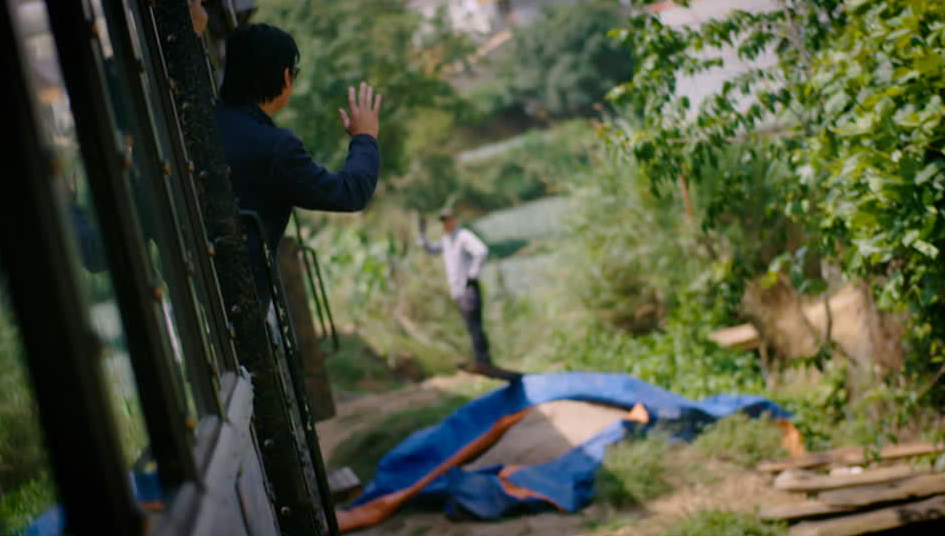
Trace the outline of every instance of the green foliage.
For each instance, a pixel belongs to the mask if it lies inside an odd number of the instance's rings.
[[[578,174],[572,188],[576,210],[569,221],[576,239],[568,245],[564,254],[573,264],[571,284],[587,308],[600,318],[620,328],[636,332],[645,332],[658,326],[666,310],[675,306],[676,295],[705,278],[710,264],[696,241],[697,229],[687,221],[678,198],[671,194],[657,197],[637,176],[634,166],[625,159],[604,154],[597,155],[591,172]]]
[[[333,389],[340,394],[371,392],[396,388],[401,385],[402,379],[378,356],[358,336],[342,334],[338,336],[340,341],[339,349],[336,353],[332,353],[325,361],[326,367]]]
[[[876,293],[880,307],[910,311],[913,321],[910,327],[911,356],[906,363],[905,374],[922,383],[945,363],[945,308],[941,302],[945,287],[945,270],[937,254],[945,242],[945,179],[941,149],[945,136],[945,111],[940,90],[945,80],[941,67],[945,46],[945,6],[938,2],[891,1],[878,4],[850,1],[848,21],[826,52],[813,60],[813,78],[801,88],[823,99],[819,123],[805,146],[797,151],[795,158],[805,164],[798,170],[803,185],[818,202],[817,215],[826,240],[833,241],[845,269],[856,275],[876,276]],[[945,397],[945,388],[936,393]]]
[[[283,28],[294,36],[301,50],[301,73],[288,106],[277,120],[298,133],[317,161],[330,165],[340,165],[347,147],[347,139],[338,117],[338,109],[347,106],[347,88],[364,80],[375,86],[384,97],[379,142],[384,154],[384,174],[396,174],[406,169],[408,162],[407,146],[414,116],[423,110],[438,109],[453,110],[459,105],[455,93],[443,77],[454,64],[462,61],[472,46],[465,38],[453,32],[444,14],[424,23],[421,16],[400,0],[347,0],[343,2],[320,0],[307,0],[299,2],[284,2],[260,10],[256,18]]]
[[[36,516],[55,503],[56,499],[53,482],[48,474],[44,471],[35,475],[35,478],[18,487],[11,492],[0,494],[0,535],[9,536],[17,536],[23,533]]]
[[[789,252],[802,248],[809,253],[795,258],[825,257],[838,263],[846,274],[875,282],[877,302],[884,309],[909,313],[908,356],[901,375],[912,386],[902,398],[934,405],[943,392],[940,373],[945,357],[945,308],[940,300],[945,287],[945,268],[936,256],[945,242],[945,176],[942,172],[943,113],[941,59],[945,50],[945,5],[929,0],[889,0],[881,2],[794,0],[766,13],[731,12],[727,17],[691,27],[669,27],[649,13],[634,17],[626,29],[611,34],[631,49],[640,62],[631,80],[614,88],[610,97],[628,107],[628,120],[612,124],[610,140],[636,160],[642,173],[658,192],[671,192],[680,177],[714,185],[700,190],[707,193],[709,206],[726,206],[734,193],[746,191],[761,179],[758,172],[726,174],[708,173],[729,152],[733,141],[746,140],[776,166],[776,175],[784,177],[767,196],[774,213],[786,214],[803,230],[797,243],[787,243]],[[740,60],[753,61],[766,51],[775,54],[774,65],[750,68],[732,76],[695,109],[689,98],[676,92],[683,76],[706,72],[723,64],[723,50],[732,50]],[[716,231],[724,221],[710,216],[702,223]]]
[[[2,312],[0,316],[0,534],[5,534],[26,525],[38,514],[54,502],[54,488],[48,476],[46,454],[42,443],[37,411],[24,366],[18,332],[9,315],[10,305],[4,301],[0,305]]]
[[[823,370],[817,370],[814,366],[808,365],[795,366],[784,373],[785,386],[773,395],[774,399],[793,414],[792,422],[800,432],[808,450],[824,450],[846,444],[841,432],[842,425],[846,422],[869,418],[866,413],[853,413],[848,407],[850,395],[845,386],[847,379],[847,368],[844,362],[837,360],[827,360],[823,365]]]
[[[788,454],[781,445],[783,433],[768,417],[751,418],[746,415],[739,413],[723,418],[708,426],[697,438],[693,444],[694,448],[705,456],[718,458],[731,461],[745,467],[750,467],[763,460],[780,458]]]
[[[647,334],[635,336],[601,325],[592,325],[580,330],[572,328],[575,333],[558,333],[557,338],[559,345],[554,354],[570,370],[623,372],[690,398],[698,398],[720,393],[762,393],[766,390],[758,366],[757,357],[751,353],[720,348],[707,338],[710,324],[679,318],[675,314],[667,321],[664,329]],[[688,312],[699,315],[699,308],[690,308]],[[688,308],[680,307],[677,311],[682,312]]]
[[[5,314],[0,319],[0,368],[3,372],[0,376],[0,490],[12,488],[30,481],[44,469],[46,462],[44,450],[42,446],[37,412],[23,362],[16,329]]]
[[[604,502],[618,508],[622,508],[642,504],[669,492],[674,488],[668,479],[670,470],[666,453],[669,447],[664,436],[657,434],[652,434],[645,438],[634,438],[611,445],[607,449],[605,458],[596,478],[595,500]]]
[[[627,78],[633,71],[633,62],[631,56],[606,37],[606,32],[626,16],[626,10],[613,1],[586,1],[578,3],[565,3],[548,6],[539,20],[514,29],[513,43],[500,70],[500,80],[505,83],[504,94],[495,92],[487,93],[494,100],[498,97],[506,106],[518,107],[534,115],[561,117],[592,113],[595,104],[602,105],[604,95],[616,83]]]
[[[372,477],[379,461],[388,451],[415,432],[438,423],[468,401],[469,397],[452,395],[437,404],[392,413],[369,429],[353,433],[340,443],[329,456],[328,465],[332,467],[349,466],[362,481],[366,482]]]
[[[658,536],[784,536],[788,533],[783,525],[764,522],[751,515],[719,510],[704,510],[690,516],[684,521],[672,529],[659,533]]]
[[[423,212],[431,212],[454,202],[473,212],[500,209],[565,191],[571,177],[584,171],[590,163],[588,155],[596,141],[589,124],[581,119],[559,124],[551,130],[533,130],[506,140],[462,153],[457,157],[446,150],[432,150],[416,157],[407,176],[397,184],[405,206]]]

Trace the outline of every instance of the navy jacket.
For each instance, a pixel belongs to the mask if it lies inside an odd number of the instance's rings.
[[[376,140],[372,136],[363,134],[352,137],[345,165],[337,172],[331,172],[314,162],[298,137],[290,130],[277,127],[266,113],[255,105],[231,106],[221,104],[216,107],[216,122],[227,162],[231,169],[230,179],[241,209],[258,212],[264,224],[266,240],[271,252],[275,254],[294,207],[313,210],[348,212],[362,210],[373,195],[379,174],[380,158]],[[268,281],[256,231],[249,227],[249,247],[260,296],[266,304],[269,299]]]

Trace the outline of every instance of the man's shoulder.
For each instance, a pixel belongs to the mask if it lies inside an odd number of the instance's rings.
[[[458,235],[469,236],[473,237],[478,239],[478,235],[473,231],[469,228],[464,226],[462,226],[458,228]]]
[[[239,142],[241,146],[248,144],[252,146],[245,149],[257,149],[265,147],[273,147],[286,145],[285,140],[289,139],[291,143],[301,143],[291,130],[279,127],[260,115],[265,113],[239,106],[231,106],[221,103],[216,106],[215,115],[218,129],[224,141],[228,139]]]
[[[484,241],[474,232],[468,228],[464,227],[460,227],[458,231],[456,236],[457,240],[468,243],[471,242],[477,244],[482,244],[484,247],[485,245]]]

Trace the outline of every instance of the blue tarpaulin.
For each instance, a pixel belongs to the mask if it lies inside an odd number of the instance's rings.
[[[350,508],[337,512],[343,531],[378,523],[407,500],[418,498],[442,500],[448,512],[460,508],[481,518],[494,519],[514,509],[552,505],[566,511],[574,511],[588,504],[593,496],[595,474],[604,457],[606,446],[623,438],[629,433],[643,433],[655,424],[671,424],[677,438],[689,440],[704,425],[739,411],[755,416],[766,414],[775,419],[787,419],[791,414],[767,398],[751,395],[719,395],[693,401],[625,374],[572,372],[528,375],[464,405],[440,423],[413,433],[380,460],[374,477]],[[521,467],[497,466],[467,472],[460,466],[493,443],[530,408],[542,403],[566,399],[598,403],[627,408],[645,409],[644,419],[621,419],[556,459],[536,465]]]

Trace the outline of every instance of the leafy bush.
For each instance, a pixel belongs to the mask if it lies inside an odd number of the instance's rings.
[[[595,105],[603,102],[603,97],[612,86],[631,75],[634,63],[631,55],[606,37],[606,32],[626,16],[626,10],[614,2],[600,1],[586,2],[549,5],[537,21],[514,29],[513,42],[499,70],[499,79],[506,84],[504,99],[506,106],[522,109],[533,115],[560,117],[592,113]],[[497,99],[493,90],[491,100]]]
[[[631,163],[624,159],[600,153],[595,160],[594,170],[577,176],[572,188],[576,210],[570,221],[576,239],[567,246],[563,255],[570,259],[574,267],[571,284],[588,309],[604,320],[618,327],[635,332],[644,332],[657,327],[667,309],[674,306],[676,295],[700,280],[708,263],[698,250],[694,227],[687,222],[678,198],[671,193],[660,197],[654,196],[646,184],[639,180]]]
[[[447,149],[433,150],[416,156],[407,175],[398,181],[399,196],[407,208],[428,212],[453,203],[473,213],[505,208],[547,196],[565,192],[572,177],[584,171],[590,162],[588,156],[590,150],[597,142],[589,124],[581,119],[560,124],[549,130],[532,130],[520,135],[453,156]]]
[[[648,334],[635,336],[603,326],[591,324],[586,330],[573,330],[574,336],[559,332],[557,339],[559,344],[554,353],[556,359],[564,363],[569,370],[623,372],[690,398],[699,398],[720,393],[765,393],[765,387],[756,356],[747,352],[720,348],[708,339],[705,327],[676,318],[667,321],[665,329]]]
[[[626,124],[614,123],[611,140],[636,159],[644,175],[658,192],[672,191],[680,177],[720,183],[725,187],[705,190],[724,204],[731,189],[743,190],[758,181],[756,176],[712,177],[699,173],[725,156],[731,143],[743,138],[762,145],[789,178],[771,198],[774,207],[804,229],[801,242],[789,247],[834,260],[850,278],[866,278],[874,284],[877,303],[884,309],[910,314],[906,366],[889,378],[903,393],[900,398],[939,407],[945,394],[945,308],[941,299],[945,286],[945,268],[937,257],[945,242],[945,169],[940,146],[945,134],[945,111],[940,92],[945,37],[939,29],[945,20],[945,6],[939,2],[895,0],[881,2],[801,0],[761,14],[735,10],[726,17],[691,27],[669,27],[654,15],[643,13],[631,19],[627,29],[612,34],[635,52],[640,66],[628,83],[615,87],[611,97],[629,107]],[[676,91],[680,79],[721,67],[725,49],[747,63],[770,51],[775,63],[733,74],[695,109],[689,97]]]

